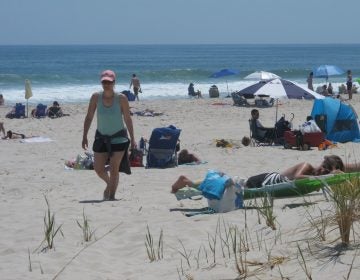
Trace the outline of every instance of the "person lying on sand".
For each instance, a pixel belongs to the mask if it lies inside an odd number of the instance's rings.
[[[317,167],[313,167],[309,162],[303,162],[295,165],[287,169],[280,173],[275,172],[269,173],[264,173],[253,176],[247,179],[245,187],[250,188],[254,188],[259,187],[265,182],[269,185],[278,183],[285,182],[297,179],[307,178],[313,176],[325,175],[327,174],[334,173],[349,172],[360,171],[360,163],[350,164],[344,164],[341,158],[335,155],[325,156],[323,162]],[[176,193],[178,190],[187,186],[196,188],[200,185],[201,181],[193,181],[182,174],[175,182],[172,186],[171,191],[172,193]]]
[[[137,111],[131,114],[135,114],[141,116],[149,116],[151,117],[164,115],[163,114],[162,112],[155,112],[154,110],[148,109],[146,109],[142,111]]]
[[[7,132],[7,133],[5,137],[3,137],[1,138],[5,140],[8,139],[22,139],[38,137],[39,136],[25,136],[25,134],[17,133],[13,132],[10,130],[8,131]]]
[[[183,164],[192,163],[197,163],[197,164],[201,163],[200,159],[195,155],[191,153],[189,153],[187,149],[183,149],[179,152],[178,159],[178,163],[179,165]]]

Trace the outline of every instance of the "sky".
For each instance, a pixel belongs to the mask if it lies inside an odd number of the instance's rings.
[[[107,44],[279,44],[360,43],[359,26],[360,0],[201,0],[41,0],[0,0],[0,45]]]

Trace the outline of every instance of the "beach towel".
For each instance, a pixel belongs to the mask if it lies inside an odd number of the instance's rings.
[[[47,137],[38,136],[40,137],[34,137],[22,139],[19,141],[22,143],[37,143],[50,142],[55,141]]]
[[[179,165],[194,165],[206,164],[209,162],[205,161],[201,161],[199,162],[182,163],[182,164],[179,163]]]

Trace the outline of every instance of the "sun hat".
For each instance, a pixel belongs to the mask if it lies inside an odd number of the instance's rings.
[[[116,77],[115,73],[111,70],[106,70],[101,73],[101,82],[106,81],[114,82]]]

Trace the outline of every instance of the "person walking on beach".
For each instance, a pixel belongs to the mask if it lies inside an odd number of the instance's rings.
[[[110,70],[104,70],[101,75],[101,80],[103,91],[94,93],[91,97],[88,108],[88,111],[84,121],[84,127],[82,143],[83,149],[88,149],[88,143],[87,135],[91,125],[96,110],[97,113],[97,128],[93,145],[94,157],[94,169],[98,176],[106,183],[106,187],[104,191],[104,200],[114,200],[119,181],[119,169],[121,161],[127,159],[127,151],[130,143],[131,148],[135,148],[136,144],[134,136],[133,125],[130,113],[128,100],[126,96],[122,94],[116,94],[114,90],[116,76],[114,72]],[[104,167],[109,164],[108,172]],[[128,130],[130,137],[129,141],[127,134]],[[126,127],[124,126],[125,121]]]
[[[137,74],[133,74],[132,77],[130,84],[130,89],[132,85],[133,86],[133,90],[134,92],[135,98],[139,101],[138,93],[142,91],[141,90],[140,81],[136,75]]]
[[[352,98],[352,74],[351,70],[348,70],[347,73],[347,82],[346,82],[348,97],[349,95],[349,100],[353,99]]]
[[[314,91],[313,84],[313,72],[310,72],[309,77],[308,75],[307,81],[308,89],[312,90],[313,91]]]

